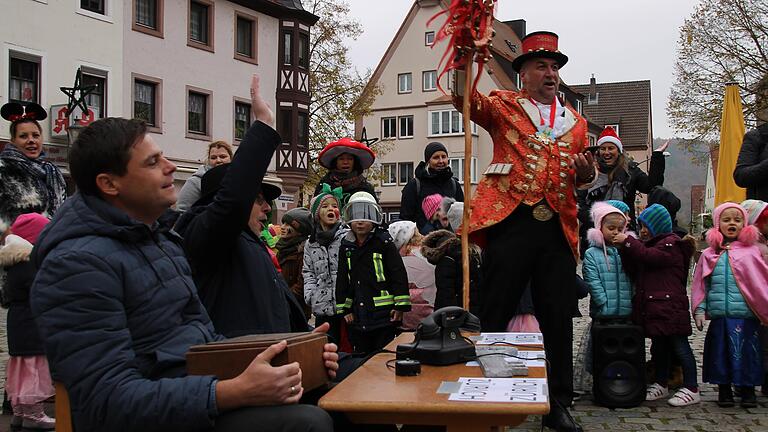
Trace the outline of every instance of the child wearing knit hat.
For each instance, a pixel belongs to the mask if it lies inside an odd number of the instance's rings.
[[[281,235],[275,246],[277,253],[277,257],[281,272],[289,287],[304,311],[305,317],[308,317],[311,311],[305,302],[303,292],[303,279],[302,274],[304,250],[305,243],[312,231],[312,218],[308,209],[301,207],[290,210],[283,215],[281,221]]]
[[[29,303],[30,289],[36,273],[35,264],[29,259],[33,246],[49,219],[38,213],[27,213],[17,217],[10,228],[10,232],[0,250],[0,265],[6,272],[6,278],[2,289],[8,303],[7,332],[9,359],[7,366],[7,377],[5,387],[13,412],[10,428],[41,429],[53,429],[56,421],[44,413],[44,401],[55,394],[42,342],[35,325]]]
[[[697,329],[703,330],[705,319],[710,319],[704,348],[703,381],[719,385],[718,405],[729,408],[734,405],[732,385],[738,387],[742,408],[755,408],[757,404],[754,386],[762,384],[764,376],[759,335],[761,322],[768,325],[768,292],[764,289],[768,281],[768,267],[756,245],[759,234],[755,226],[747,224],[748,212],[736,203],[727,202],[718,206],[713,213],[714,227],[708,230],[706,237],[709,247],[702,252],[693,278],[692,303]]]
[[[313,229],[304,247],[304,253],[302,274],[304,285],[304,300],[311,310],[315,317],[315,325],[318,326],[326,322],[330,324],[328,335],[333,342],[337,343],[342,351],[348,352],[352,351],[347,335],[345,325],[342,317],[336,316],[335,311],[336,298],[335,294],[336,278],[339,261],[339,251],[342,239],[350,230],[340,223],[340,205],[343,199],[343,192],[341,187],[332,189],[329,184],[322,184],[319,193],[311,200],[309,213],[313,221]]]
[[[619,209],[605,202],[597,202],[592,206],[591,213],[595,228],[588,229],[587,237],[591,246],[584,254],[582,271],[585,282],[589,285],[591,299],[590,306],[590,313],[591,317],[614,316],[625,317],[630,315],[632,304],[632,285],[624,271],[621,259],[618,251],[614,244],[614,240],[617,234],[625,232],[629,222],[627,216]]]
[[[419,231],[423,236],[439,229],[444,229],[448,228],[447,211],[450,206],[451,201],[445,201],[447,199],[439,194],[433,194],[424,198],[422,202],[422,211],[427,219],[427,223],[421,227]],[[444,206],[444,201],[446,205]]]
[[[667,402],[673,406],[684,406],[699,403],[701,399],[698,389],[696,363],[688,339],[692,332],[690,312],[688,308],[687,281],[689,267],[695,248],[695,240],[688,235],[682,239],[672,231],[673,224],[669,212],[660,204],[653,204],[645,209],[638,217],[640,228],[640,240],[623,233],[614,235],[614,242],[619,246],[625,269],[635,287],[632,308],[632,318],[636,324],[642,326],[646,337],[650,337],[654,346],[653,359],[656,371],[654,382],[647,388],[646,401],[661,399],[669,394],[670,363],[674,355],[679,359],[683,370],[683,386]]]

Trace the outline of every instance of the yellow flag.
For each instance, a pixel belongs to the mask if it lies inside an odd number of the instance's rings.
[[[721,132],[715,184],[715,206],[729,201],[739,203],[746,199],[746,190],[736,185],[733,178],[733,174],[741,147],[745,131],[743,112],[738,86],[734,84],[726,85],[721,124]]]

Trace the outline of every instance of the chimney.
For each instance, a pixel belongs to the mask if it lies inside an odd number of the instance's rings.
[[[593,73],[590,79],[589,96],[590,99],[595,99],[597,93],[596,90],[596,80],[594,76],[594,74]]]
[[[523,19],[519,19],[515,20],[505,21],[504,24],[511,28],[521,41],[526,34],[526,21]]]

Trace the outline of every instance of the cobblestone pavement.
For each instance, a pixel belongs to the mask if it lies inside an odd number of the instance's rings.
[[[677,408],[669,406],[664,400],[647,403],[635,408],[610,410],[606,408],[594,406],[589,392],[576,402],[572,412],[586,431],[669,431],[746,432],[768,432],[768,398],[758,393],[758,407],[752,409],[730,408],[719,408],[715,403],[717,392],[715,386],[704,383],[701,387],[703,403],[691,407]],[[579,384],[583,382],[581,390],[590,391],[591,383],[583,373],[583,364],[586,332],[589,326],[588,309],[588,298],[580,301],[580,310],[585,317],[574,319],[574,339],[575,379],[579,391]],[[7,359],[6,310],[0,308],[0,385],[4,390],[5,378],[5,368]],[[701,377],[701,364],[703,356],[704,332],[695,331],[690,339]],[[539,430],[541,417],[531,417],[528,421],[514,430]],[[9,430],[10,416],[4,414],[0,419],[0,432]]]

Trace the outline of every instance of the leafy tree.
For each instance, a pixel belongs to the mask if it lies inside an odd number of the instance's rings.
[[[718,140],[725,84],[729,82],[737,82],[741,94],[747,129],[755,127],[759,119],[768,122],[768,3],[764,0],[703,0],[681,28],[678,40],[678,58],[675,65],[675,80],[667,106],[667,113],[675,131],[694,137],[683,144],[694,154],[694,159],[699,159],[707,153],[709,144]]]
[[[363,93],[371,73],[370,69],[362,73],[352,65],[348,56],[347,41],[354,40],[362,34],[362,26],[350,14],[349,4],[342,0],[305,0],[305,8],[321,19],[312,27],[310,45],[310,89],[311,93],[310,112],[309,155],[308,176],[304,186],[305,196],[311,196],[318,181],[325,174],[325,170],[318,163],[317,156],[326,144],[343,137],[354,137],[354,119],[357,114],[367,114],[375,96],[380,93],[378,89],[372,89]]]

